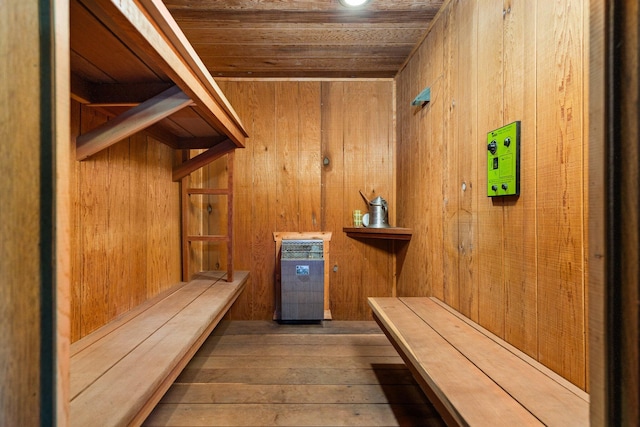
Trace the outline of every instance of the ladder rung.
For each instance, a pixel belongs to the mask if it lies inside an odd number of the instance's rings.
[[[187,236],[187,240],[190,241],[200,241],[209,242],[220,241],[225,242],[229,240],[229,236],[225,235],[193,235],[191,236]]]

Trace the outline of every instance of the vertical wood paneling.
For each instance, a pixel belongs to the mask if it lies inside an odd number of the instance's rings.
[[[255,82],[255,104],[253,133],[250,137],[249,143],[253,146],[253,191],[252,204],[247,211],[241,208],[236,211],[238,215],[247,214],[252,216],[252,234],[251,247],[247,247],[245,242],[236,242],[235,251],[249,250],[252,254],[252,261],[250,273],[253,285],[252,294],[251,319],[267,319],[272,318],[274,309],[274,284],[275,250],[272,233],[276,231],[278,210],[276,197],[278,168],[277,163],[276,128],[274,114],[276,110],[276,89],[274,84],[270,82]]]
[[[479,34],[477,21],[479,8],[491,7],[484,2],[480,5],[473,0],[463,8],[459,8],[456,28],[458,32],[458,66],[457,93],[455,100],[454,119],[457,143],[454,149],[458,150],[458,172],[457,181],[453,183],[451,190],[458,192],[458,240],[457,245],[459,252],[458,278],[460,293],[459,303],[461,312],[470,318],[477,321],[479,316],[478,284],[476,271],[477,267],[475,258],[476,247],[477,209],[478,199],[482,194],[482,186],[477,185],[478,163],[477,149],[478,129],[476,125],[478,104],[478,74],[480,69],[478,58],[482,53],[478,48]]]
[[[129,286],[127,282],[130,276],[130,258],[126,256],[126,251],[132,230],[130,220],[130,182],[129,143],[112,145],[107,151],[108,157],[107,186],[115,191],[109,193],[107,210],[109,217],[108,221],[109,229],[107,237],[106,251],[108,290],[108,301],[109,305],[107,315],[112,318],[128,310],[131,306]]]
[[[353,172],[361,173],[363,178],[363,190],[366,196],[381,196],[387,201],[390,208],[394,207],[393,174],[393,142],[389,129],[392,125],[391,118],[391,108],[392,86],[387,82],[364,82],[350,85],[353,95],[346,101],[351,105],[357,105],[358,100],[366,106],[361,116],[349,117],[348,128],[357,130],[359,134],[345,140],[345,148],[353,146],[354,150],[362,154],[358,159],[362,166],[360,171],[348,169],[345,173],[347,183],[357,183],[360,177]],[[384,240],[366,242],[362,247],[363,260],[360,264],[362,271],[362,279],[358,288],[360,292],[356,299],[358,310],[356,319],[369,318],[370,310],[366,301],[367,296],[391,295],[393,281],[392,242]],[[362,202],[362,198],[356,189],[347,185],[348,193],[345,197],[353,202],[350,206],[359,206]],[[347,210],[344,224],[348,224],[353,208]]]
[[[438,20],[434,27],[434,37],[430,38],[424,56],[431,77],[425,83],[430,83],[431,91],[431,100],[429,104],[429,120],[425,121],[425,125],[421,134],[426,137],[426,145],[419,141],[420,146],[428,153],[422,157],[428,160],[424,166],[426,174],[423,182],[428,183],[416,196],[417,200],[422,200],[421,194],[426,194],[426,203],[419,208],[418,215],[423,216],[426,222],[426,250],[419,260],[428,266],[425,277],[431,277],[431,294],[444,300],[444,253],[443,249],[444,243],[442,236],[444,199],[443,194],[443,171],[441,163],[446,146],[446,141],[444,135],[444,119],[448,106],[448,99],[445,95],[444,73],[443,20]],[[412,191],[410,186],[407,190]]]
[[[544,25],[545,31],[537,31],[537,124],[538,258],[538,270],[539,356],[541,361],[580,386],[585,387],[584,313],[583,236],[582,189],[583,183],[583,102],[583,27],[582,1],[569,0],[550,4],[538,2],[537,22]]]
[[[180,280],[180,222],[178,184],[172,181],[173,150],[142,134],[137,134],[82,162],[72,161],[70,174],[71,224],[71,340],[76,341],[120,314],[163,291]],[[104,122],[107,118],[96,111],[71,102],[71,138]]]
[[[83,336],[103,325],[109,320],[108,293],[108,264],[104,258],[107,252],[108,234],[108,193],[104,191],[108,186],[108,151],[104,150],[80,164],[79,195],[80,227],[77,231],[80,235],[80,248],[76,248],[81,254],[80,305],[80,328],[79,336]],[[83,133],[101,123],[104,119],[84,106],[81,112],[81,132]]]
[[[458,272],[459,268],[458,245],[459,238],[458,215],[458,148],[450,142],[455,141],[456,130],[454,121],[456,104],[457,88],[455,84],[460,67],[458,63],[458,32],[457,28],[458,0],[454,0],[455,7],[450,7],[443,15],[444,22],[443,29],[444,61],[445,97],[444,132],[445,143],[441,164],[442,170],[442,186],[443,206],[442,210],[443,226],[442,232],[443,244],[443,279],[444,301],[455,309],[460,309],[460,294],[458,290]]]
[[[518,0],[450,1],[421,46],[398,77],[398,194],[403,226],[415,228],[411,243],[398,253],[398,295],[436,295],[578,385],[586,387],[585,310],[585,266],[583,258],[587,240],[584,222],[586,197],[584,114],[587,93],[584,88],[586,46],[583,42],[585,21],[584,1],[531,2]],[[520,119],[521,123],[521,196],[496,199],[486,198],[486,132]],[[417,112],[410,107],[416,88],[434,66],[432,57],[442,58],[442,103],[437,98],[437,84],[432,86],[432,103]],[[442,186],[440,211],[435,210],[438,200],[422,192],[425,182]],[[441,233],[433,233],[439,241],[423,243],[423,235],[439,222]],[[426,268],[423,278],[415,274],[419,263],[441,263],[442,269]],[[443,114],[435,127],[429,118],[435,107],[441,105]],[[424,211],[430,219],[425,223],[415,213]],[[437,138],[441,138],[442,151],[433,150]]]
[[[421,115],[427,115],[424,109],[415,107],[411,109],[403,108],[398,109],[402,112],[398,117],[398,123],[410,123],[410,126],[397,127],[403,134],[398,136],[398,140],[403,145],[398,147],[398,182],[421,182],[420,176],[425,173],[429,166],[421,162],[425,166],[421,168],[409,157],[416,156],[425,156],[427,142],[421,144],[420,137],[420,121],[410,121],[410,116]],[[419,292],[419,282],[429,265],[429,261],[406,256],[408,251],[419,249],[424,252],[426,243],[422,235],[416,239],[412,239],[410,243],[397,244],[397,264],[398,274],[404,277],[405,287],[411,287],[410,291],[405,288],[404,292],[410,292],[413,296]],[[415,202],[420,200],[413,189],[408,186],[398,186],[397,193],[397,225],[407,227],[417,227],[420,222],[427,218],[426,211],[429,207]],[[398,80],[398,92],[402,94],[401,99],[412,99],[421,91],[420,87],[424,81],[418,70],[426,68],[421,66],[422,51],[417,51],[416,59],[411,65],[404,77]],[[433,189],[425,185],[424,191],[430,193]],[[430,108],[430,104],[423,108]]]
[[[152,139],[149,139],[147,155],[148,180],[149,214],[147,218],[147,249],[147,297],[150,298],[156,295],[170,285],[179,281],[179,276],[175,274],[180,268],[180,242],[179,238],[180,234],[178,223],[179,213],[179,193],[178,184],[173,182],[171,177],[173,158],[172,149]],[[168,217],[174,221],[167,221]]]
[[[299,123],[299,178],[298,182],[299,190],[299,229],[305,231],[321,231],[321,177],[322,169],[321,146],[321,99],[320,94],[321,86],[320,82],[299,82],[300,104],[298,110],[300,118]]]
[[[130,216],[131,220],[135,219],[136,223],[130,227],[130,233],[128,237],[129,250],[136,254],[135,262],[130,262],[130,277],[137,278],[128,282],[132,308],[146,300],[147,276],[147,269],[146,262],[139,262],[147,259],[148,246],[146,240],[147,228],[139,225],[148,223],[148,218],[150,214],[148,206],[148,186],[151,185],[148,176],[148,169],[141,167],[136,167],[132,165],[147,165],[147,137],[143,134],[136,134],[131,137],[130,151],[131,177],[131,197],[129,203]]]
[[[535,65],[536,39],[536,3],[524,0],[505,1],[505,10],[510,11],[505,15],[504,36],[504,60],[505,64],[504,87],[504,123],[510,123],[517,120],[521,120],[521,191],[517,203],[506,203],[504,207],[504,240],[505,310],[506,322],[505,339],[534,358],[537,354],[537,286],[536,263],[537,252],[536,227],[536,144],[536,69]]]
[[[75,136],[79,135],[80,131],[81,104],[74,102],[70,102],[70,135],[72,136],[70,144],[70,171],[69,180],[70,202],[70,249],[70,328],[71,334],[70,339],[72,343],[81,337],[81,327],[82,323],[81,314],[82,292],[82,258],[80,249],[81,247],[81,234],[79,233],[81,221],[80,208],[80,198],[76,196],[80,193],[80,173],[81,163],[76,161],[75,144]]]
[[[299,231],[299,189],[298,185],[299,169],[298,155],[299,151],[299,131],[300,127],[299,106],[299,85],[286,82],[275,82],[275,126],[276,138],[275,142],[276,156],[276,206],[277,218],[275,231]]]
[[[482,173],[478,174],[477,187],[483,196],[478,198],[478,236],[477,243],[479,323],[497,335],[504,336],[504,264],[500,261],[504,258],[503,245],[504,237],[503,220],[503,199],[486,197],[487,180],[486,165],[486,133],[503,125],[503,4],[502,0],[482,1],[482,7],[478,7],[478,87],[482,88],[483,96],[478,96],[478,135],[477,154]]]
[[[391,295],[394,277],[392,247],[390,242],[366,242],[347,238],[341,228],[352,225],[352,209],[367,209],[359,190],[371,195],[381,195],[393,206],[395,195],[394,183],[393,82],[389,80],[380,81],[326,82],[294,81],[245,81],[221,81],[222,86],[246,126],[249,122],[250,137],[244,150],[238,150],[238,156],[247,156],[252,176],[239,177],[235,188],[251,193],[250,197],[239,194],[235,204],[236,222],[250,217],[251,239],[235,239],[235,255],[251,254],[251,261],[244,265],[251,271],[251,285],[234,305],[230,317],[246,319],[269,319],[273,317],[274,301],[275,245],[272,232],[332,231],[330,260],[331,294],[330,304],[333,319],[367,319],[371,317],[365,298],[370,295]],[[325,157],[329,160],[329,165],[322,165]]]

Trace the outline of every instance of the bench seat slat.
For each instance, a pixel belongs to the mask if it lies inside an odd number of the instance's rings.
[[[160,328],[212,285],[212,280],[195,280],[187,284],[143,312],[132,318],[118,328],[112,331],[90,346],[71,356],[71,374],[70,395],[73,399],[119,361]]]
[[[99,420],[101,425],[116,426],[140,424],[162,396],[244,288],[248,273],[236,271],[236,280],[232,282],[205,280],[194,280],[166,298],[134,317],[128,322],[103,337],[81,351],[77,356],[85,354],[82,367],[87,368],[92,357],[102,363],[100,369],[90,369],[97,377],[81,393],[71,400],[70,409],[71,425],[92,425]],[[71,359],[71,378],[85,376]],[[118,356],[99,357],[101,351],[114,353]],[[136,335],[138,342],[133,341],[128,334]],[[143,330],[142,334],[136,334],[136,328]],[[110,364],[104,364],[106,360],[111,360]]]
[[[381,298],[369,298],[369,303],[375,315],[382,324],[385,330],[400,348],[409,361],[458,424],[463,425],[516,425],[520,426],[535,425],[543,425],[534,416],[514,400],[501,388],[441,337],[438,333],[419,320],[416,315],[398,298]],[[500,405],[491,405],[486,402],[500,402]]]
[[[589,424],[589,402],[582,397],[583,393],[576,387],[550,377],[539,363],[523,357],[522,353],[500,344],[500,339],[488,331],[481,332],[449,311],[445,310],[432,299],[424,298],[400,298],[406,305],[457,349],[470,361],[531,412],[546,425],[571,426],[584,426]]]

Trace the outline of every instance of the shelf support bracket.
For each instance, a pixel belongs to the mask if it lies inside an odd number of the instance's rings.
[[[80,136],[76,140],[76,160],[83,160],[136,133],[152,125],[185,107],[192,104],[192,100],[177,86],[173,86],[160,94],[136,106],[89,132]]]
[[[227,139],[223,142],[215,145],[204,152],[186,161],[173,169],[172,178],[174,182],[180,181],[183,178],[195,171],[203,167],[224,155],[238,148],[234,142],[230,139]]]

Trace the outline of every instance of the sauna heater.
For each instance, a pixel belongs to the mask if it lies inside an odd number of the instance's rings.
[[[281,311],[280,320],[284,322],[307,322],[324,320],[324,275],[323,240],[282,240],[280,264],[281,262],[281,275],[280,304]]]

